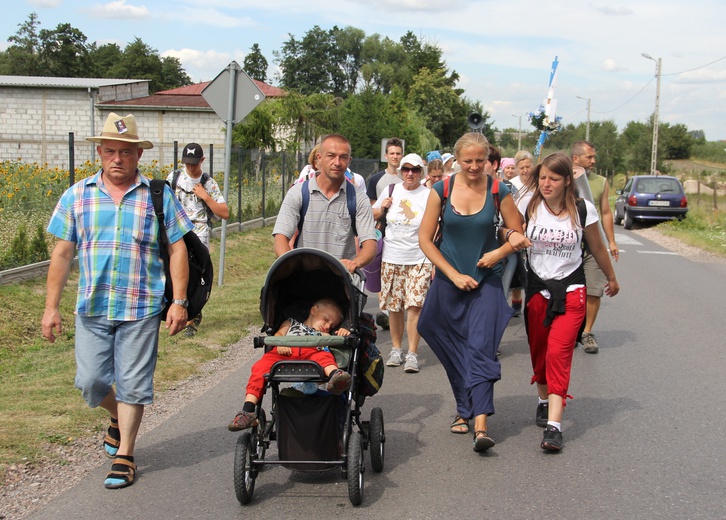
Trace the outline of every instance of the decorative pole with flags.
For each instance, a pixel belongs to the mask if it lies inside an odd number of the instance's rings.
[[[543,105],[538,112],[529,114],[530,122],[541,131],[534,153],[536,159],[541,155],[542,149],[546,140],[550,134],[557,132],[560,126],[560,118],[556,116],[556,109],[557,101],[554,97],[554,92],[556,84],[558,61],[557,55],[552,63],[550,74],[547,97]]]

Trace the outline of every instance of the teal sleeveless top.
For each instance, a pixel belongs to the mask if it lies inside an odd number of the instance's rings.
[[[487,188],[486,201],[481,211],[471,215],[460,215],[451,204],[451,196],[456,175],[450,177],[448,197],[445,202],[444,215],[444,221],[440,251],[446,260],[461,274],[469,275],[479,283],[491,276],[501,276],[503,267],[502,261],[498,263],[492,268],[479,268],[475,265],[485,253],[497,249],[500,245],[496,236],[496,224],[499,220],[491,191],[492,181],[489,177]],[[499,197],[500,201],[510,194],[510,189],[501,181],[499,187]],[[444,180],[435,183],[432,188],[438,195],[443,201]],[[437,271],[436,276],[446,276]]]

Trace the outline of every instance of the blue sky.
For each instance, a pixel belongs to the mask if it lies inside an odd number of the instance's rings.
[[[155,0],[18,0],[6,3],[0,25],[0,48],[6,48],[8,39],[33,11],[39,14],[40,28],[53,29],[60,23],[69,23],[100,44],[114,42],[123,47],[137,36],[164,55],[177,56],[194,82],[213,79],[232,59],[241,65],[251,46],[257,42],[270,64],[270,76],[275,77],[274,53],[291,34],[299,37],[316,24],[324,28],[351,26],[397,40],[409,30],[442,48],[448,67],[459,72],[466,97],[481,101],[498,129],[517,128],[521,114],[523,129],[531,130],[525,114],[536,109],[546,98],[550,65],[556,55],[559,61],[556,91],[557,112],[567,124],[587,120],[587,98],[591,99],[591,121],[613,119],[621,131],[628,121],[646,121],[654,110],[656,93],[655,62],[642,57],[641,52],[662,60],[660,121],[686,124],[690,130],[703,129],[708,140],[726,140],[726,31],[722,30],[726,16],[726,3],[722,0],[698,0],[697,5],[674,0],[560,0],[552,3],[539,0],[275,0],[207,0],[203,2]]]

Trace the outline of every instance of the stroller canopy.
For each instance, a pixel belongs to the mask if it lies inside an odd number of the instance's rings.
[[[301,321],[307,318],[308,312],[313,303],[322,298],[329,298],[337,302],[342,309],[347,322],[355,329],[358,325],[358,318],[365,305],[366,294],[354,284],[352,276],[340,261],[325,251],[313,248],[299,248],[288,252],[278,258],[269,269],[261,294],[260,303],[260,310],[264,323],[263,330],[269,329],[276,330],[284,319],[292,317]]]

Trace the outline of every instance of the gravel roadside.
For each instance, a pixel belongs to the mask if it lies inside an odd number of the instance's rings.
[[[5,484],[0,489],[0,520],[20,520],[37,510],[84,478],[91,471],[110,463],[100,450],[103,437],[103,432],[91,436],[77,439],[66,445],[52,445],[53,457],[36,462],[9,466]],[[146,407],[140,431],[140,436],[154,429],[197,397],[256,355],[253,346],[252,338],[259,333],[259,329],[251,326],[246,337],[234,344],[221,356],[202,366],[199,374],[186,379],[167,391],[157,394],[155,403]]]
[[[0,490],[0,520],[20,520],[46,504],[52,499],[74,485],[91,471],[108,463],[108,459],[102,454],[100,449],[103,433],[92,436],[77,439],[67,445],[54,447],[56,457],[38,462],[14,465],[9,468],[5,484]],[[248,330],[248,335],[233,345],[220,357],[204,365],[199,374],[181,382],[173,388],[157,396],[157,401],[146,409],[140,433],[142,435],[156,427],[237,368],[255,355],[251,339],[259,332],[253,327]],[[665,235],[652,228],[634,230],[634,233],[654,242],[665,248],[698,262],[713,262],[726,263],[726,258],[690,246],[677,239]]]

